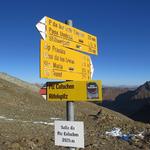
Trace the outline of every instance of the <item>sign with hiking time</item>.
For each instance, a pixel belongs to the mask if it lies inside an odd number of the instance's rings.
[[[41,88],[40,93],[47,101],[60,101],[58,102],[66,101],[66,117],[68,121],[55,121],[55,145],[68,147],[70,149],[77,147],[78,148],[84,148],[84,126],[83,122],[74,121],[74,102],[78,102],[83,101],[83,102],[90,101],[102,101],[102,82],[99,80],[92,80],[94,69],[91,58],[85,53],[96,55],[98,55],[97,40],[96,36],[90,34],[80,30],[72,27],[72,21],[68,20],[66,24],[45,16],[36,24],[36,26],[42,37],[40,44],[40,77],[42,78],[62,80],[68,80],[66,81],[48,82]]]
[[[83,122],[79,121],[55,121],[55,145],[59,146],[74,147],[80,148],[84,148],[84,126]]]
[[[87,81],[74,81],[56,82],[47,82],[47,96],[46,96],[48,101],[102,101],[102,84],[100,80],[94,81],[96,80],[91,80]]]
[[[40,74],[41,78],[57,79],[68,80],[77,80],[81,81],[84,80],[91,80],[93,72],[93,66],[90,57],[87,55],[74,51],[62,46],[62,45],[47,41],[41,40],[40,57]]]
[[[45,16],[38,22],[36,26],[37,28],[44,40],[53,42],[58,43],[66,47],[76,50],[84,52],[91,54],[97,55],[98,54],[97,45],[97,40],[96,36],[90,34],[75,28],[63,23],[53,19]]]

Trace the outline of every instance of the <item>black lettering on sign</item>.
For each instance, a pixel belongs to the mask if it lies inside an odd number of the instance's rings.
[[[74,71],[74,68],[73,67],[69,67],[69,71]]]
[[[76,141],[69,138],[62,138],[62,142],[72,143],[76,143],[74,142]]]
[[[55,60],[59,61],[59,56],[55,55],[54,57],[54,61]]]
[[[60,99],[60,100],[64,99],[68,99],[68,95],[64,94],[60,95],[62,94],[49,94],[49,99]]]
[[[69,63],[74,64],[76,62],[74,60],[67,58],[66,59],[66,63]]]
[[[71,130],[75,130],[75,127],[73,126],[70,127]]]
[[[60,56],[60,61],[63,62],[66,60],[64,58]]]
[[[84,41],[80,39],[79,40],[80,43],[84,43]]]
[[[50,54],[46,52],[44,54],[44,58],[53,59],[53,55]]]
[[[69,127],[66,125],[61,125],[61,129],[65,129],[69,130]]]
[[[62,72],[58,72],[54,71],[53,75],[56,77],[62,77]]]
[[[56,84],[56,89],[74,89],[74,85],[64,84]]]
[[[55,89],[55,85],[54,84],[50,84],[48,85],[49,89]]]
[[[55,47],[57,46],[52,46],[52,50],[58,53],[62,54],[66,54],[65,50],[63,50],[59,48]]]
[[[66,28],[65,30],[70,33],[72,33],[72,29],[70,28]]]
[[[64,136],[74,136],[78,137],[79,135],[79,134],[72,132],[73,133],[68,132],[64,132]]]
[[[54,30],[53,29],[49,27],[48,31],[49,31],[50,34],[57,36],[59,35],[58,31]]]
[[[62,137],[62,132],[59,132],[58,130],[57,135],[61,135]]]
[[[45,61],[43,62],[44,66],[45,67],[51,67],[51,63],[47,61]]]
[[[56,22],[53,22],[53,26],[57,28],[57,26],[58,26]]]
[[[55,63],[53,63],[53,68],[56,69],[62,70],[63,69],[63,65]]]
[[[50,18],[48,23],[49,23],[50,26],[52,24],[52,20]]]
[[[59,25],[59,29],[64,30],[64,26],[60,24]]]
[[[69,40],[73,40],[73,37],[72,36],[60,31],[60,36],[64,38],[65,39]]]
[[[71,43],[67,40],[61,39],[57,37],[55,37],[51,35],[49,35],[48,38],[50,41],[55,42],[61,44],[65,46],[69,46]]]
[[[47,49],[49,52],[51,50],[51,46],[46,44],[45,42],[44,49]]]

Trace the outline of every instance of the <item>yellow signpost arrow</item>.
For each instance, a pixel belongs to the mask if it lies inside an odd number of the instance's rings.
[[[48,17],[44,17],[36,26],[37,28],[40,32],[42,36],[45,40],[55,42],[61,44],[66,47],[76,50],[77,50],[88,53],[96,55],[98,54],[97,45],[97,40],[96,36],[90,34],[75,28],[63,23]]]
[[[92,68],[90,67],[92,67],[90,59],[90,56],[74,51],[53,42],[49,42],[47,41],[41,40],[40,57],[40,70],[41,78],[57,79],[68,80],[82,80],[86,81],[91,79],[91,77],[92,71],[91,73]]]
[[[47,100],[50,101],[102,101],[102,82],[100,80],[94,81],[96,80],[92,80],[88,81],[76,81],[58,82],[48,82],[47,85]],[[82,93],[81,91],[82,89]],[[79,94],[80,92],[80,96]]]

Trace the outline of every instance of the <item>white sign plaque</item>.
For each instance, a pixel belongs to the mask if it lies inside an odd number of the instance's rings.
[[[84,148],[84,126],[83,122],[75,121],[55,121],[55,145],[60,146],[71,147]]]

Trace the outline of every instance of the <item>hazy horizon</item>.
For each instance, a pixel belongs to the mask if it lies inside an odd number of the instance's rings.
[[[51,82],[59,81],[61,80],[57,80],[51,79],[52,80],[42,79],[36,82],[32,82],[25,80],[21,78],[19,78],[10,74],[9,74],[5,72],[0,72],[0,74],[6,74],[6,75],[14,77],[26,82],[33,84],[37,84],[35,83],[40,84],[46,84],[44,83],[49,82],[53,81]],[[108,85],[104,84],[101,86],[106,87],[111,87],[109,88],[113,87],[116,88],[114,87],[119,88],[135,88],[139,86],[140,86],[146,82],[145,80],[145,82],[141,84],[136,84],[138,85],[134,84],[136,85],[125,85],[121,84],[115,85]]]

